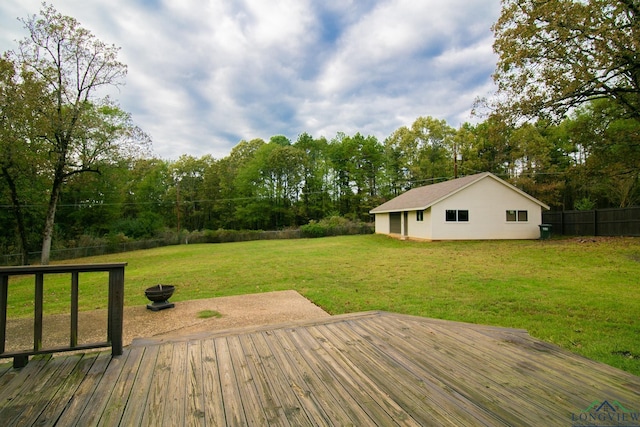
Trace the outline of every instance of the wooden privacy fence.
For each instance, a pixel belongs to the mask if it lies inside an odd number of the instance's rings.
[[[640,206],[635,207],[604,209],[585,211],[550,211],[544,212],[542,217],[543,223],[552,225],[552,233],[564,235],[601,236],[640,236]]]
[[[26,366],[30,355],[44,354],[112,346],[112,355],[122,355],[123,342],[124,280],[124,270],[127,263],[113,263],[111,264],[99,264],[7,267],[0,268],[0,358],[6,358],[13,357],[13,366],[16,368]],[[107,341],[78,345],[78,315],[79,273],[87,272],[108,272],[108,300]],[[10,276],[24,276],[31,275],[35,277],[33,337],[33,346],[32,350],[5,352],[9,282]],[[70,335],[69,346],[50,348],[42,348],[44,289],[44,276],[51,274],[64,274],[69,273],[71,277],[71,286]]]

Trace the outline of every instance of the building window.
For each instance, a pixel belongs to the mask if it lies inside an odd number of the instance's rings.
[[[416,221],[418,221],[419,222],[424,220],[424,211],[417,211],[416,214]]]
[[[467,210],[446,210],[446,221],[449,222],[468,222],[469,220],[469,211]]]
[[[506,221],[509,222],[527,222],[528,220],[528,211],[524,210],[507,210],[506,213]]]

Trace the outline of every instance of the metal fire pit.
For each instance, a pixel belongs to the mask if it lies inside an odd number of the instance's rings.
[[[147,309],[154,311],[158,311],[164,309],[171,308],[175,306],[173,303],[168,302],[168,299],[174,294],[175,287],[171,285],[164,285],[160,284],[146,289],[145,292],[146,297],[153,303],[147,305]]]

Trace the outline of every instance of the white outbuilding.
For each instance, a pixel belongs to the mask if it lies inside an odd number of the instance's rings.
[[[477,240],[500,239],[535,239],[540,237],[540,228],[543,209],[550,209],[547,205],[489,172],[485,172],[435,184],[414,188],[371,210],[370,213],[375,215],[375,232],[405,238],[428,240]]]

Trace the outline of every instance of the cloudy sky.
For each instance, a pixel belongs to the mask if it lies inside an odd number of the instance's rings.
[[[375,135],[381,142],[395,130],[424,115],[446,120],[452,126],[478,121],[469,115],[474,99],[491,93],[494,89],[491,77],[497,59],[492,51],[493,38],[490,28],[500,14],[500,0],[49,0],[59,12],[74,17],[102,41],[121,47],[120,60],[129,66],[126,85],[114,95],[123,109],[133,114],[134,121],[153,138],[154,154],[164,159],[176,159],[181,155],[225,157],[240,140],[285,135],[294,142],[301,132],[332,139],[337,133]],[[41,0],[1,0],[0,5],[0,53],[14,48],[27,33],[19,19],[39,13]]]

